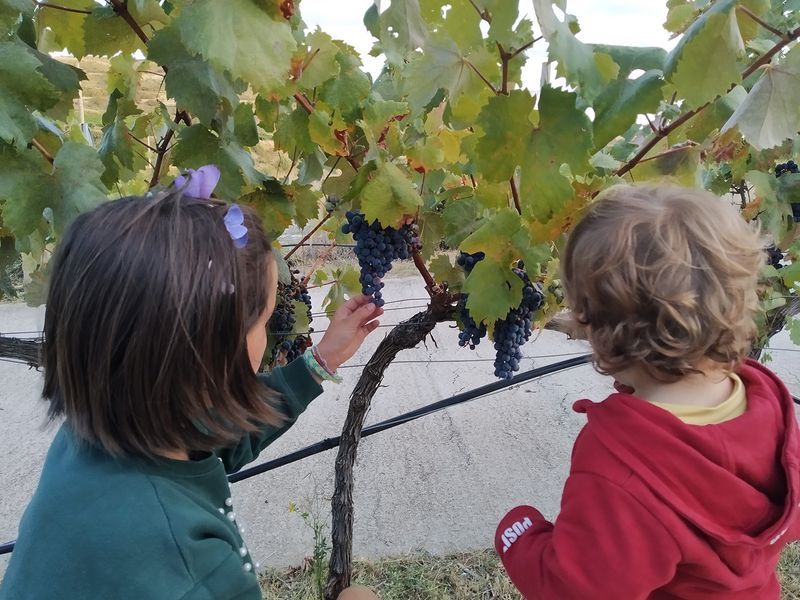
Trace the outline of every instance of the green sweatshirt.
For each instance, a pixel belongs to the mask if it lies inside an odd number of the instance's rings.
[[[256,458],[260,451],[286,431],[322,389],[300,359],[264,377],[265,383],[282,393],[281,408],[288,420],[282,427],[267,427],[242,439],[239,444],[200,460],[187,461],[167,460],[115,459],[103,451],[78,442],[67,426],[62,426],[49,450],[37,490],[20,524],[19,538],[0,589],[0,600],[234,600],[261,600],[254,563],[242,536],[243,530],[237,523],[226,474],[237,470]]]

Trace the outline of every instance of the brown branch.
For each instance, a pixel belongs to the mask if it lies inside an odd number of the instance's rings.
[[[291,249],[284,258],[287,260],[315,234],[327,221],[331,217],[333,213],[328,213],[320,220],[318,224]]]
[[[486,10],[481,10],[473,0],[468,0],[468,1],[478,14],[480,18],[490,24],[492,20],[491,14]]]
[[[164,136],[155,149],[157,156],[154,171],[149,187],[152,188],[158,184],[161,174],[162,165],[165,157],[172,149],[175,145],[169,146],[175,132],[173,128],[169,128]],[[191,125],[191,118],[186,111],[177,111],[174,120],[176,125],[184,121],[187,125]]]
[[[800,314],[800,296],[791,296],[792,301],[777,309],[769,321],[768,328],[764,340],[768,343],[771,338],[778,333],[783,330],[788,320]],[[750,358],[759,359],[762,353],[766,349],[762,346],[755,346],[750,353]]]
[[[296,146],[295,148],[291,162],[290,167],[283,180],[284,186],[288,181],[289,177],[294,169],[297,160],[298,154],[298,150]]]
[[[127,8],[127,2],[124,0],[108,0],[117,14],[122,17],[145,45],[149,42],[149,39],[140,26],[135,20]]]
[[[42,366],[42,339],[26,339],[11,337],[0,336],[0,359],[7,359],[26,364],[30,367],[37,369]]]
[[[341,156],[337,156],[331,168],[328,173],[322,181],[320,185],[320,187],[324,186],[324,185],[330,177],[338,165],[338,164],[342,157]]]
[[[331,534],[332,548],[329,566],[329,576],[325,591],[325,600],[335,600],[344,589],[350,585],[352,574],[353,506],[353,470],[364,421],[372,400],[382,381],[385,371],[401,350],[414,348],[430,334],[437,323],[452,319],[452,306],[448,303],[449,295],[443,294],[433,298],[428,308],[393,328],[380,344],[366,365],[350,397],[350,403],[335,464],[335,490],[331,501],[332,509],[332,521]]]
[[[511,58],[510,54],[506,52],[502,45],[498,41],[497,46],[501,60],[502,76],[500,94],[504,95],[508,95],[509,73],[509,63]]]
[[[44,147],[43,145],[34,138],[32,138],[30,143],[34,147],[43,155],[45,159],[52,164],[54,163],[54,158]]]
[[[293,95],[295,99],[306,111],[306,112],[310,114],[314,112],[314,106],[302,92],[298,92]]]
[[[516,50],[510,54],[509,58],[512,59],[524,52],[533,46],[537,42],[543,39],[544,36],[539,36]]]
[[[762,19],[745,6],[739,4],[736,8],[762,27],[775,35],[781,39],[786,39],[788,34],[774,27]]]
[[[414,249],[412,252],[412,256],[415,266],[425,281],[427,292],[432,296],[436,295],[434,289],[437,287],[435,281],[426,266],[418,250]]]
[[[309,286],[305,289],[311,290],[309,289],[314,289],[319,288],[338,283],[338,279],[333,279],[335,280],[328,281],[321,284],[320,284]]]
[[[644,114],[645,117],[651,129],[652,133],[657,134],[659,133],[659,129],[653,122],[647,114]]]
[[[306,287],[317,268],[319,268],[324,262],[332,253],[337,246],[336,241],[333,241],[331,245],[323,252],[317,258],[312,265],[307,274],[300,282],[301,287]]]
[[[690,144],[686,144],[672,147],[666,150],[655,155],[644,158],[640,161],[639,160],[640,164],[646,162],[659,159],[672,154],[678,153],[690,147],[694,147],[697,145],[689,143]]]
[[[127,135],[140,144],[151,151],[155,153],[159,151],[155,148],[154,148],[128,131]]]
[[[88,15],[92,14],[92,11],[81,9],[77,9],[53,4],[46,2],[42,2],[34,0],[34,4],[39,7],[44,8],[49,8],[53,9],[72,13]]]
[[[521,215],[522,213],[520,198],[515,179],[513,174],[509,181],[510,186],[515,207],[519,214]]]
[[[493,93],[497,94],[499,93],[497,89],[469,60],[465,59],[464,58],[463,62],[472,69],[485,84],[491,89]]]
[[[682,115],[668,126],[663,127],[640,148],[634,156],[617,170],[615,174],[621,176],[629,172],[664,138],[709,106],[711,101]],[[753,63],[742,72],[741,78],[745,79],[759,68],[769,63],[775,55],[793,40],[800,37],[800,26],[790,33],[770,50]],[[729,89],[734,89],[734,85]]]

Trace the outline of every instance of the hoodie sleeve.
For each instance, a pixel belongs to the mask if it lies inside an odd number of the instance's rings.
[[[512,510],[502,519],[495,536],[495,547],[511,580],[526,598],[548,598],[592,600],[614,598],[643,599],[673,578],[680,559],[680,551],[673,537],[655,517],[627,491],[615,483],[592,473],[573,473],[568,479],[562,499],[562,508],[555,525],[545,520],[539,511],[529,506],[520,506]]]

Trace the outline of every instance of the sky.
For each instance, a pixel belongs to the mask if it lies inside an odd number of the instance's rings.
[[[576,16],[581,27],[578,37],[584,42],[639,46],[659,46],[670,49],[676,42],[669,39],[670,34],[661,27],[666,18],[666,3],[662,0],[567,0],[567,11]],[[375,0],[302,0],[301,7],[303,17],[307,25],[312,29],[319,27],[337,39],[341,39],[352,45],[361,53],[367,70],[376,76],[380,71],[383,59],[367,56],[374,40],[363,25],[363,15]],[[546,58],[542,44],[530,51],[528,64],[522,78],[526,84],[537,83],[541,72],[541,64]],[[519,0],[520,14],[536,22],[531,0]],[[382,9],[389,5],[388,0],[383,0]],[[469,0],[450,0],[454,2],[466,2]],[[538,32],[538,24],[533,29]]]

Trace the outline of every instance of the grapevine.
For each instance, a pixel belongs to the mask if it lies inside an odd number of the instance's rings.
[[[351,233],[356,244],[354,251],[358,259],[361,272],[359,280],[364,294],[371,297],[373,302],[379,307],[384,305],[385,301],[382,296],[384,285],[383,278],[392,268],[392,263],[396,260],[406,260],[410,258],[412,250],[419,245],[416,226],[406,224],[399,229],[384,227],[376,220],[369,222],[362,213],[355,211],[347,211],[346,216],[347,221],[342,227],[342,233]]]

